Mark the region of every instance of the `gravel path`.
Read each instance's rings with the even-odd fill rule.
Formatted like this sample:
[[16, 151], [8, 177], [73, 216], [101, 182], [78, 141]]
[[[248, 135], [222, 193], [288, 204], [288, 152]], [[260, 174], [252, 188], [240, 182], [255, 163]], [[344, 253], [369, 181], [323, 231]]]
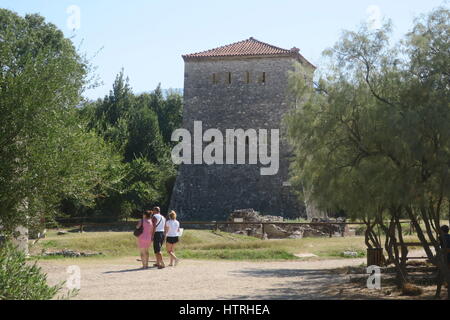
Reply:
[[196, 300], [225, 299], [229, 300], [238, 299], [335, 299], [341, 298], [336, 287], [348, 280], [347, 276], [332, 274], [326, 270], [347, 266], [357, 266], [364, 262], [364, 259], [353, 259], [305, 261], [271, 262], [212, 261], [183, 260], [177, 267], [168, 267], [162, 270], [153, 268], [146, 270], [139, 269], [139, 263], [134, 257], [115, 259], [49, 260], [38, 263], [48, 275], [49, 282], [53, 284], [67, 279], [68, 275], [66, 271], [68, 266], [77, 264], [81, 270], [81, 289], [76, 299], [133, 299], [158, 300], [175, 299], [182, 300], [189, 299]]

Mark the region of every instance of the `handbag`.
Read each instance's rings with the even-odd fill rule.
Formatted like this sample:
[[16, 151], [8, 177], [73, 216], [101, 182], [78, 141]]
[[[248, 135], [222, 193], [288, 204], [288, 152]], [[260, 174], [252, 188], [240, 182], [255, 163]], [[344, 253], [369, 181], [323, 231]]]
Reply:
[[142, 218], [141, 225], [140, 227], [135, 229], [133, 233], [135, 237], [138, 237], [143, 233], [144, 229], [144, 221]]

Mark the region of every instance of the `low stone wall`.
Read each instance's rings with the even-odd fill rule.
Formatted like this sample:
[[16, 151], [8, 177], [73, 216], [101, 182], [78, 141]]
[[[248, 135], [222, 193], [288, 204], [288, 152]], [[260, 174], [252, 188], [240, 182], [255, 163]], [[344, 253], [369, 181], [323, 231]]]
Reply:
[[[232, 222], [244, 222], [244, 224], [228, 225], [219, 227], [222, 231], [241, 234], [251, 236], [268, 239], [286, 239], [288, 238], [295, 239], [307, 237], [326, 237], [332, 234], [347, 232], [348, 230], [347, 226], [339, 225], [326, 225], [322, 226], [308, 225], [295, 225], [277, 224], [277, 222], [284, 222], [284, 217], [262, 215], [258, 212], [252, 209], [242, 209], [240, 210], [236, 210], [230, 214], [227, 221]], [[330, 222], [329, 220], [319, 219], [321, 220], [316, 219], [312, 222], [318, 223], [325, 222]], [[262, 225], [256, 223], [269, 223], [273, 221], [273, 224], [265, 224], [263, 233]], [[251, 224], [245, 224], [245, 222], [253, 223]]]

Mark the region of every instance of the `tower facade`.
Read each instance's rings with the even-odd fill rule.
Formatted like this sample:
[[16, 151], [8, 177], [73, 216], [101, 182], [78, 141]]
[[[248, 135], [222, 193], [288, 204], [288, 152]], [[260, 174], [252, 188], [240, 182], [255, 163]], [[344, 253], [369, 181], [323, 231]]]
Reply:
[[[275, 175], [261, 175], [261, 168], [268, 167], [259, 162], [255, 164], [249, 164], [249, 151], [253, 140], [246, 139], [246, 164], [180, 164], [171, 200], [171, 209], [176, 210], [181, 218], [187, 220], [224, 220], [233, 210], [251, 208], [266, 214], [290, 217], [305, 216], [305, 207], [292, 192], [288, 182], [288, 172], [290, 151], [282, 124], [282, 119], [292, 106], [288, 97], [288, 71], [293, 70], [294, 62], [299, 62], [304, 69], [306, 77], [312, 76], [315, 67], [304, 58], [296, 48], [285, 50], [251, 38], [246, 40], [203, 52], [184, 55], [185, 69], [183, 128], [194, 134], [194, 122], [201, 122], [203, 131], [210, 129], [217, 129], [224, 133], [230, 129], [257, 130], [266, 129], [269, 133], [274, 129], [279, 129], [279, 169]], [[204, 141], [203, 148], [209, 143]]]

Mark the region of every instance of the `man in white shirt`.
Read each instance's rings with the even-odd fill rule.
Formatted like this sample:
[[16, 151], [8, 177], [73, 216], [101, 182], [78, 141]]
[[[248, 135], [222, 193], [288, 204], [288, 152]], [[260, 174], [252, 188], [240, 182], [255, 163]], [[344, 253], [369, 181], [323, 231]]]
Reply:
[[165, 267], [161, 250], [163, 246], [165, 237], [164, 233], [165, 229], [166, 219], [161, 215], [159, 207], [154, 207], [153, 210], [154, 213], [152, 219], [153, 224], [154, 228], [153, 242], [153, 246], [156, 259], [156, 264], [154, 265], [160, 269], [166, 268]]

